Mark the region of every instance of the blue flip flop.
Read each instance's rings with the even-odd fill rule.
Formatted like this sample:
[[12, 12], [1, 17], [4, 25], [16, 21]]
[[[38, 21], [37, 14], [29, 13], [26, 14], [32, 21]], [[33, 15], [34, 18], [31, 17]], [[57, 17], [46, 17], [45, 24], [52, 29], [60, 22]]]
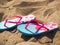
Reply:
[[[11, 28], [11, 29], [15, 27], [18, 25], [17, 23], [20, 23], [18, 22], [20, 20], [21, 17], [20, 16], [13, 16], [16, 17], [15, 19], [9, 20], [9, 18], [6, 19], [5, 21], [0, 22], [0, 31], [3, 31], [7, 29], [7, 30]], [[18, 20], [18, 21], [17, 21]]]
[[[23, 34], [29, 36], [37, 35], [45, 32], [51, 31], [59, 27], [56, 25], [58, 24], [51, 22], [50, 23], [45, 25], [45, 24], [43, 25], [49, 29], [50, 30], [44, 30], [46, 29], [42, 28], [39, 30], [36, 29], [36, 25], [31, 23], [29, 25], [26, 30], [26, 28], [25, 28], [27, 24], [28, 23], [24, 23], [17, 26], [17, 30]], [[51, 24], [51, 28], [50, 26]], [[37, 25], [37, 27], [38, 27], [38, 26]]]

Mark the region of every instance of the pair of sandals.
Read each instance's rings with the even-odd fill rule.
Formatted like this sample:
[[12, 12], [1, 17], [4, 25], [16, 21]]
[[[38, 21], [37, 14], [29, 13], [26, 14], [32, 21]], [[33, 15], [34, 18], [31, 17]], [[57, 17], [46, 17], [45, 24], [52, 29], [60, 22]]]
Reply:
[[18, 31], [25, 35], [31, 35], [29, 36], [41, 34], [42, 33], [51, 31], [57, 29], [58, 27], [57, 23], [54, 22], [44, 23], [41, 21], [37, 20], [35, 16], [31, 14], [30, 14], [26, 16], [12, 16], [15, 17], [14, 19], [10, 20], [8, 19], [12, 17], [7, 18], [5, 21], [0, 22], [0, 29], [1, 31], [4, 30], [13, 28], [17, 26]]

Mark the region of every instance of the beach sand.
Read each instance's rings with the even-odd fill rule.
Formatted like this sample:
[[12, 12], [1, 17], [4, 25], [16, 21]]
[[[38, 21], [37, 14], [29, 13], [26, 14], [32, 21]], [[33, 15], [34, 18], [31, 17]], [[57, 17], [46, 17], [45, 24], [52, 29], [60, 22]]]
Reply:
[[50, 32], [36, 36], [32, 37], [26, 36], [21, 34], [16, 28], [13, 30], [11, 30], [0, 32], [0, 45], [60, 45], [60, 4], [60, 0], [0, 0], [0, 22], [6, 19], [6, 17], [10, 16], [14, 16], [18, 15], [25, 16], [29, 14], [31, 14], [35, 15], [37, 19], [42, 21], [45, 22], [49, 22], [53, 21], [57, 23], [59, 27], [59, 29], [55, 30], [57, 31]]

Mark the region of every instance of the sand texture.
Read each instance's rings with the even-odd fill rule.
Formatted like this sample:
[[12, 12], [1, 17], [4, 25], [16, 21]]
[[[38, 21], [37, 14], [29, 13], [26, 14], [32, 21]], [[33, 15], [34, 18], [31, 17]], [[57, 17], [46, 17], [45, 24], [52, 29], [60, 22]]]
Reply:
[[57, 31], [50, 32], [43, 34], [42, 34], [38, 36], [31, 37], [23, 35], [19, 32], [18, 31], [15, 27], [15, 29], [6, 31], [0, 32], [0, 45], [60, 45], [60, 4], [60, 0], [0, 0], [0, 22], [6, 19], [6, 17], [10, 16], [14, 16], [18, 15], [25, 16], [29, 14], [31, 14], [35, 15], [37, 19], [43, 21], [44, 22], [48, 22], [53, 21], [57, 23], [59, 27], [59, 29], [55, 30]]

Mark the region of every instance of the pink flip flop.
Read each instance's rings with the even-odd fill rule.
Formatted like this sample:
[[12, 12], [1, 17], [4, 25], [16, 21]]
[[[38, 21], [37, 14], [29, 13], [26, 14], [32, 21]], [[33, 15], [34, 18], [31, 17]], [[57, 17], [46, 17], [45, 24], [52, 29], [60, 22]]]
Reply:
[[17, 26], [18, 32], [19, 30], [22, 34], [30, 36], [35, 35], [36, 35], [46, 32], [51, 31], [58, 28], [58, 27], [57, 23], [54, 22], [44, 23], [41, 21], [34, 19], [36, 20], [34, 20], [30, 22], [25, 23]]
[[[35, 16], [31, 14], [30, 14], [26, 16], [13, 16], [5, 19], [7, 20], [0, 22], [0, 30], [3, 30], [12, 28], [18, 25], [19, 24], [27, 22], [35, 19]], [[10, 18], [14, 18], [16, 19], [9, 20], [9, 18], [12, 19]], [[33, 18], [32, 19], [32, 17], [33, 17]]]

